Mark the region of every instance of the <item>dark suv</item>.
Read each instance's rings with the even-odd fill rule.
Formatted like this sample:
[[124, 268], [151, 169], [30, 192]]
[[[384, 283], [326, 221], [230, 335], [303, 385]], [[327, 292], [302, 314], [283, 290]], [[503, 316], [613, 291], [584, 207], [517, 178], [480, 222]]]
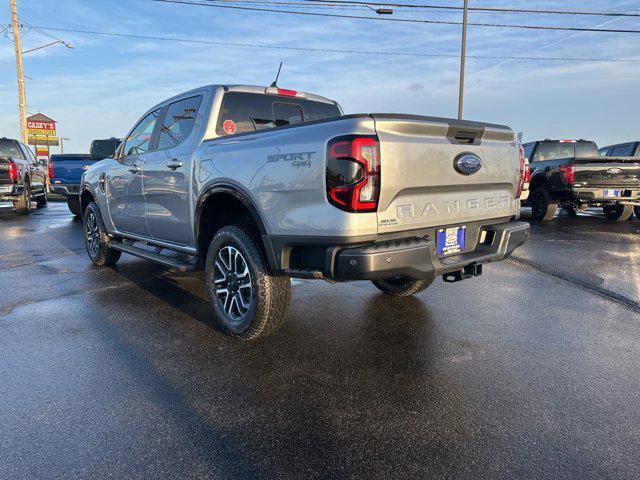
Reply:
[[32, 201], [36, 201], [39, 208], [47, 203], [47, 195], [49, 179], [49, 175], [47, 163], [38, 161], [32, 151], [23, 143], [14, 139], [0, 138], [0, 201], [11, 201], [19, 214], [30, 214]]

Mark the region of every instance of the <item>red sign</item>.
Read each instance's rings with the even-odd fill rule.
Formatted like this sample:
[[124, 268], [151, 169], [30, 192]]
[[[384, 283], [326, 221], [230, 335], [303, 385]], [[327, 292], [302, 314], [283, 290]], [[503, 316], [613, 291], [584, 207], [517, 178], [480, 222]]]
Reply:
[[55, 131], [56, 129], [56, 123], [52, 121], [52, 122], [29, 121], [27, 121], [27, 128], [31, 129], [48, 130]]
[[231, 120], [225, 120], [223, 124], [223, 128], [225, 132], [226, 133], [230, 135], [234, 134], [235, 133], [237, 128], [235, 122]]

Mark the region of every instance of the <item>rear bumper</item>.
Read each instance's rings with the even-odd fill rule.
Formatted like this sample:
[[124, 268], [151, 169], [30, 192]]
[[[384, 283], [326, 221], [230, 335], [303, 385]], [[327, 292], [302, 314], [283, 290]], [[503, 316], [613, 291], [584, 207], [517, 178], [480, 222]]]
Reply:
[[337, 256], [335, 276], [336, 280], [369, 280], [393, 277], [404, 277], [417, 280], [430, 278], [451, 273], [462, 272], [468, 267], [502, 260], [510, 256], [513, 251], [527, 241], [529, 236], [529, 224], [525, 222], [509, 222], [485, 227], [487, 241], [480, 244], [472, 251], [446, 257], [438, 256], [434, 239], [423, 239], [417, 238], [380, 243], [368, 246], [343, 249]]
[[67, 196], [70, 195], [79, 195], [80, 191], [80, 184], [58, 184], [52, 183], [50, 186], [50, 192]]
[[[587, 187], [574, 187], [572, 191], [576, 199], [583, 203], [623, 203], [636, 205], [640, 205], [640, 188], [634, 187], [603, 187], [599, 188]], [[603, 193], [604, 189], [620, 191], [620, 197], [604, 197]]]
[[4, 185], [0, 186], [0, 201], [12, 201], [17, 199], [22, 193], [22, 186], [17, 185]]

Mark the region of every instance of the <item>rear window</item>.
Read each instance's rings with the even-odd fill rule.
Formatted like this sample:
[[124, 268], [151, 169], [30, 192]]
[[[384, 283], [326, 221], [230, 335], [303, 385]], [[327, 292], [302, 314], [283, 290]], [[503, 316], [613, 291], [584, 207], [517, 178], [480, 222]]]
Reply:
[[547, 141], [540, 142], [535, 151], [533, 161], [539, 161], [577, 157], [596, 157], [600, 156], [597, 146], [594, 142], [584, 141], [568, 142]]
[[24, 156], [17, 142], [13, 140], [0, 140], [0, 156], [7, 157], [11, 157], [17, 159], [24, 159]]
[[627, 144], [625, 145], [620, 145], [613, 148], [608, 156], [616, 156], [629, 157], [634, 155], [635, 144]]
[[242, 133], [319, 120], [342, 116], [337, 105], [303, 99], [260, 94], [237, 92], [229, 92], [224, 95], [221, 111], [216, 130], [219, 135], [226, 135], [234, 133]]

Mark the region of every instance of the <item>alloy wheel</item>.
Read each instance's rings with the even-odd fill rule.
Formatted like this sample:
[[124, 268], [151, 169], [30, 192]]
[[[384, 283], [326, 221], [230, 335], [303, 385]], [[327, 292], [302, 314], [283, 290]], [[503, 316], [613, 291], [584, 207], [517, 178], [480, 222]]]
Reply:
[[100, 233], [96, 217], [93, 212], [89, 212], [86, 218], [85, 223], [85, 240], [87, 245], [87, 249], [89, 254], [91, 258], [95, 258], [98, 255], [100, 243]]
[[252, 280], [247, 261], [239, 250], [231, 246], [225, 246], [218, 252], [214, 264], [214, 286], [215, 294], [219, 304], [229, 319], [235, 322], [240, 321], [248, 312], [250, 308], [253, 294]]

